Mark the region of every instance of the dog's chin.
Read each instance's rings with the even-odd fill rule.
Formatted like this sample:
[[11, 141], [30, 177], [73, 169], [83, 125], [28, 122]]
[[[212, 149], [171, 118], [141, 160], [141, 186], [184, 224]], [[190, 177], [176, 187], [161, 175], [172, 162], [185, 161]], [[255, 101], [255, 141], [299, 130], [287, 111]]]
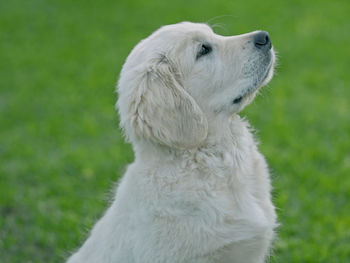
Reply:
[[259, 87], [260, 88], [268, 84], [271, 80], [273, 76], [274, 72], [274, 65], [275, 63], [273, 58], [270, 63], [267, 71], [263, 78], [262, 77], [261, 83]]

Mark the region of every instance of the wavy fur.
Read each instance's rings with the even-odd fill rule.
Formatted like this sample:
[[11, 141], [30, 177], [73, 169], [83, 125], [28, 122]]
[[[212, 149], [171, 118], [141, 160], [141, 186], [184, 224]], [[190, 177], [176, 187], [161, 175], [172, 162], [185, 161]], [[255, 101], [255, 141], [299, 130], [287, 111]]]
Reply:
[[[134, 48], [123, 67], [118, 84], [119, 99], [117, 105], [121, 119], [121, 125], [135, 152], [135, 161], [129, 166], [118, 187], [114, 201], [105, 214], [96, 224], [87, 240], [79, 250], [69, 258], [68, 263], [96, 262], [103, 263], [210, 263], [218, 262], [261, 263], [266, 259], [273, 239], [276, 222], [276, 216], [270, 193], [271, 189], [268, 168], [263, 156], [259, 153], [248, 123], [236, 114], [253, 99], [258, 89], [273, 77], [274, 50], [260, 51], [253, 44], [256, 32], [232, 37], [217, 36], [207, 25], [187, 22], [163, 27], [141, 42]], [[200, 51], [204, 44], [210, 46], [211, 50]]]

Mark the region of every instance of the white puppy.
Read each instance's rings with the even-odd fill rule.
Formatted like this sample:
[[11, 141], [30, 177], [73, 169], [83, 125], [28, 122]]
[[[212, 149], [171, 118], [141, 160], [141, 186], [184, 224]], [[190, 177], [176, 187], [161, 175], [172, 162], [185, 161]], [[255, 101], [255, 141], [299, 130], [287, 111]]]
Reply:
[[118, 84], [119, 99], [117, 104], [123, 129], [135, 152], [135, 161], [128, 168], [118, 187], [115, 199], [105, 214], [96, 224], [86, 242], [67, 262], [72, 263], [78, 262], [151, 263], [210, 263], [214, 262], [247, 263], [263, 262], [268, 255], [276, 224], [276, 216], [270, 193], [271, 189], [267, 165], [263, 157], [258, 151], [248, 123], [236, 114], [254, 98], [259, 88], [272, 79], [275, 57], [268, 34], [262, 30], [242, 35], [226, 37], [215, 34], [208, 25], [186, 22], [162, 27], [135, 47], [124, 64]]

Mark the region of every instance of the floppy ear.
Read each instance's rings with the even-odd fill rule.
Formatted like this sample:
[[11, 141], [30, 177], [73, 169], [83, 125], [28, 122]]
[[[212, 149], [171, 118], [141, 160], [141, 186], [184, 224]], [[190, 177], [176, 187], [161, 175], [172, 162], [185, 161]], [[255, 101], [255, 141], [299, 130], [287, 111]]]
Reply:
[[207, 121], [202, 111], [194, 100], [184, 89], [180, 82], [180, 76], [178, 76], [173, 67], [167, 59], [164, 57], [148, 65], [147, 71], [143, 70], [137, 74], [142, 76], [136, 82], [136, 87], [131, 87], [127, 100], [129, 117], [127, 121], [136, 136], [172, 147], [187, 149], [196, 147], [206, 138], [208, 126]]

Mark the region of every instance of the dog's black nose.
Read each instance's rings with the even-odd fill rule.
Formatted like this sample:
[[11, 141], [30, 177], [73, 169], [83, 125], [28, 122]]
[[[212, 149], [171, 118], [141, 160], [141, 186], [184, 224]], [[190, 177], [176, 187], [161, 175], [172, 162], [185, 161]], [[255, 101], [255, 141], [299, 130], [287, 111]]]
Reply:
[[260, 31], [254, 35], [254, 43], [257, 48], [265, 51], [270, 50], [272, 46], [269, 35], [266, 31]]

